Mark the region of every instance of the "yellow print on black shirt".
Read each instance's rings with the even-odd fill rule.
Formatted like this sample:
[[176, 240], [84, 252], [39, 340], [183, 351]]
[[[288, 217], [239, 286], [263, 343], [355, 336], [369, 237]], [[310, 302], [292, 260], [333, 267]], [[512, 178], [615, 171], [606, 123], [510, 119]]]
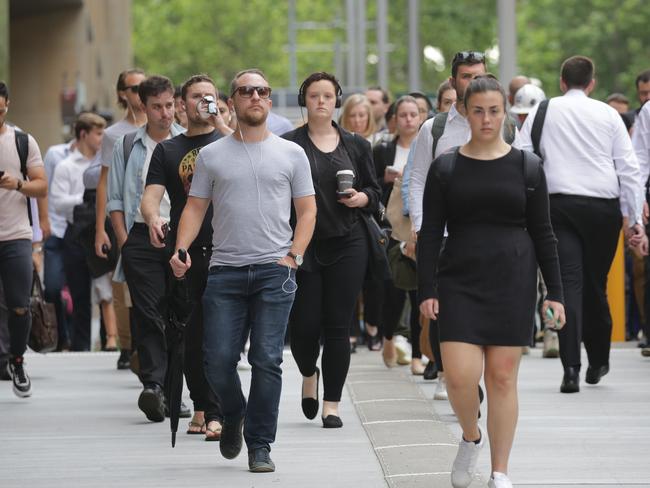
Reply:
[[198, 155], [201, 148], [200, 147], [193, 149], [184, 156], [181, 161], [179, 167], [179, 176], [183, 185], [186, 194], [188, 194], [191, 186], [195, 165], [196, 159]]

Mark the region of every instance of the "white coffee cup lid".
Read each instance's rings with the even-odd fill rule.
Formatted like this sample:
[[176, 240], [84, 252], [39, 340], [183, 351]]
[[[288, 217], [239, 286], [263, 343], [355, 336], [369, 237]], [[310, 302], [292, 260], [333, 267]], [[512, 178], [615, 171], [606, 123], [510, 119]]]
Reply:
[[336, 175], [349, 175], [354, 176], [354, 172], [351, 170], [343, 169], [345, 170], [341, 170], [337, 171]]

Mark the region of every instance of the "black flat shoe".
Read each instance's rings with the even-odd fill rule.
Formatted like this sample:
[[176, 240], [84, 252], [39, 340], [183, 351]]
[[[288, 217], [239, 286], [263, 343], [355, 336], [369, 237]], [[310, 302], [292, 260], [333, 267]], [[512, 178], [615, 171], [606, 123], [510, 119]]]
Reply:
[[589, 384], [593, 385], [598, 384], [602, 377], [606, 375], [609, 371], [609, 365], [604, 365], [599, 367], [595, 367], [589, 366], [586, 372], [585, 381]]
[[566, 367], [565, 370], [563, 379], [560, 390], [563, 393], [575, 393], [580, 391], [579, 382], [579, 369], [575, 367]]
[[438, 371], [434, 361], [430, 360], [427, 364], [424, 371], [423, 375], [423, 379], [426, 380], [433, 380], [437, 378], [438, 376]]
[[[317, 386], [316, 399], [308, 397], [306, 398], [302, 398], [301, 405], [303, 413], [307, 419], [311, 420], [315, 418], [319, 410], [319, 399], [318, 401], [319, 394], [318, 392], [319, 388], [320, 370], [316, 367], [317, 382]], [[302, 394], [302, 388], [301, 390], [301, 396]]]
[[343, 425], [342, 421], [339, 416], [333, 415], [329, 415], [326, 417], [322, 417], [323, 428], [341, 428]]
[[380, 351], [382, 347], [382, 338], [379, 333], [378, 333], [373, 336], [370, 335], [366, 333], [366, 342], [367, 346], [370, 351]]

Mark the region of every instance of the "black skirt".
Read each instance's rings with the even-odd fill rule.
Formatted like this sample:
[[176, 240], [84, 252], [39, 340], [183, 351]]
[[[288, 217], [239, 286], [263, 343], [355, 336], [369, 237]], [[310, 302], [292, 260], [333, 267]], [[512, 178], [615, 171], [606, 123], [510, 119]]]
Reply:
[[473, 226], [456, 230], [450, 234], [440, 257], [438, 275], [440, 340], [470, 343], [480, 345], [519, 346], [529, 345], [532, 337], [537, 288], [537, 263], [533, 243], [527, 230], [521, 227], [493, 226]]

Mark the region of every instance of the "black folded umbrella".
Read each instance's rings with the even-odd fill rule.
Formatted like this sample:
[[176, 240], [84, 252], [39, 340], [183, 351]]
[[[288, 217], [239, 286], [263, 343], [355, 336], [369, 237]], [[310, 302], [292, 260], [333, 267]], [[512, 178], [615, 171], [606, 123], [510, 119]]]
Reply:
[[[194, 303], [186, 277], [179, 279], [174, 279], [169, 291], [169, 320], [166, 332], [168, 347], [168, 386], [167, 399], [169, 403], [169, 410], [172, 447], [175, 447], [177, 429], [178, 429], [180, 407], [182, 398], [184, 350], [184, 336], [185, 328], [189, 321], [194, 307]], [[181, 262], [186, 262], [186, 251], [181, 248], [178, 252]]]

